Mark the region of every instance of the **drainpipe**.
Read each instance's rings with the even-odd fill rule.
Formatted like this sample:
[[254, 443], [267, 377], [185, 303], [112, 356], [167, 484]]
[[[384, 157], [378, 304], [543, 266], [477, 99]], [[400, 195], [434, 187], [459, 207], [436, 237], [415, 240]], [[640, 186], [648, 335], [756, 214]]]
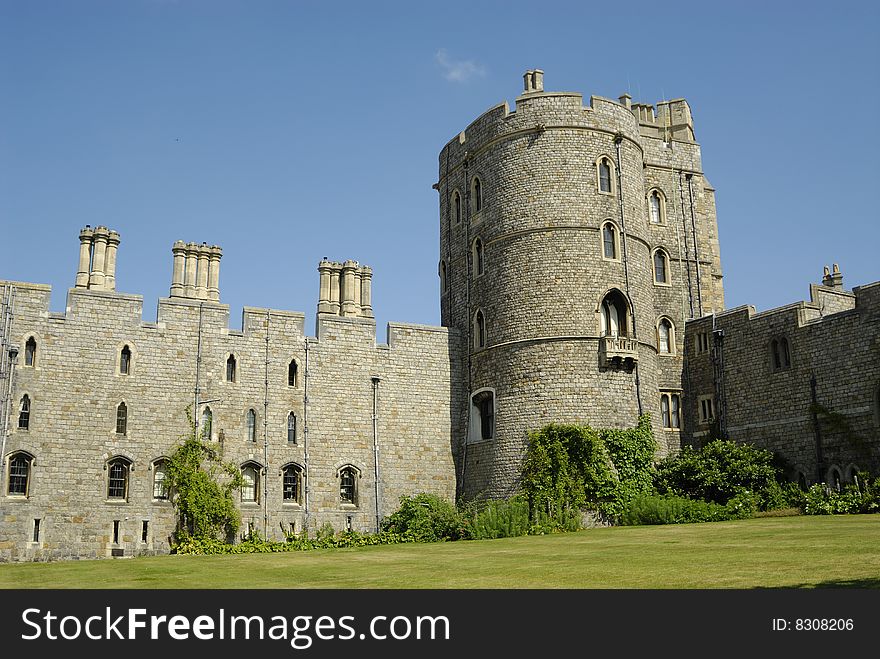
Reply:
[[466, 425], [464, 434], [462, 439], [460, 480], [458, 484], [459, 492], [456, 499], [460, 498], [464, 492], [467, 463], [468, 439], [471, 422], [471, 399], [473, 386], [472, 379], [472, 352], [473, 348], [472, 323], [472, 316], [470, 304], [470, 289], [472, 281], [472, 275], [470, 225], [470, 183], [468, 169], [468, 160], [469, 154], [465, 151], [464, 158], [465, 205], [465, 230], [466, 242], [465, 246], [466, 276], [465, 304], [466, 308], [466, 328], [467, 376]]
[[815, 374], [811, 374], [810, 385], [811, 391], [812, 411], [812, 415], [816, 452], [816, 483], [821, 483], [824, 481], [823, 474], [823, 464], [824, 460], [820, 426], [818, 418], [817, 385]]
[[712, 316], [714, 355], [713, 364], [714, 374], [715, 396], [715, 403], [718, 414], [718, 424], [720, 439], [726, 439], [726, 417], [724, 383], [723, 345], [724, 329], [716, 329], [716, 317], [713, 311]]
[[268, 451], [268, 421], [269, 399], [269, 349], [270, 313], [268, 309], [266, 312], [266, 321], [264, 378], [264, 410], [263, 417], [264, 435], [263, 458], [264, 469], [263, 484], [263, 519], [264, 523], [263, 538], [268, 540], [268, 476], [269, 472]]
[[687, 275], [688, 297], [690, 314], [690, 318], [694, 319], [693, 289], [691, 273], [689, 247], [687, 237], [687, 226], [685, 217], [683, 189], [681, 181], [683, 172], [679, 169], [678, 176], [678, 188], [680, 201], [681, 215], [684, 231], [684, 241], [685, 260], [687, 267]]
[[379, 455], [378, 432], [378, 399], [380, 376], [372, 376], [373, 401], [372, 408], [373, 441], [374, 455], [375, 512], [376, 520], [376, 533], [380, 532], [381, 523], [380, 510], [380, 470]]
[[195, 379], [194, 400], [192, 418], [194, 434], [198, 438], [198, 414], [200, 387], [200, 370], [202, 346], [203, 303], [199, 302], [199, 317], [197, 343], [196, 376]]
[[[632, 300], [630, 292], [628, 265], [627, 236], [622, 188], [622, 169], [621, 146], [623, 136], [619, 132], [614, 138], [617, 155], [617, 179], [618, 201], [623, 242], [623, 260], [627, 301], [631, 306], [632, 328], [632, 338], [634, 342], [637, 338], [635, 306]], [[640, 417], [643, 413], [640, 388], [640, 379], [637, 359], [633, 366], [638, 413]]]
[[310, 507], [309, 509], [310, 490], [309, 467], [309, 450], [308, 409], [309, 399], [308, 395], [309, 377], [309, 348], [310, 344], [307, 336], [305, 342], [304, 384], [303, 407], [303, 432], [304, 454], [304, 506], [303, 531], [308, 535]]
[[699, 254], [696, 231], [692, 181], [692, 173], [687, 173], [686, 178], [688, 184], [689, 200], [693, 240], [695, 266], [697, 290], [698, 317], [702, 317], [703, 313], [700, 272]]
[[2, 446], [0, 446], [0, 483], [3, 483], [3, 474], [6, 462], [5, 458], [5, 454], [7, 439], [9, 432], [9, 418], [11, 413], [10, 409], [14, 384], [14, 374], [17, 361], [18, 352], [17, 348], [11, 347], [8, 351], [9, 365], [9, 371], [7, 387], [4, 404], [4, 425], [2, 437]]

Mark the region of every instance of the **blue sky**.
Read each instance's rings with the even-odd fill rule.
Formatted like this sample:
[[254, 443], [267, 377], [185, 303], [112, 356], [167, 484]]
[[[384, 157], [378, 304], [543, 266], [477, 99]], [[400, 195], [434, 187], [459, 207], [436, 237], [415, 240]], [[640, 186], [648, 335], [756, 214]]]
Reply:
[[352, 3], [154, 0], [52, 2], [0, 0], [0, 278], [53, 284], [52, 309], [61, 310], [76, 273], [79, 229], [86, 224], [111, 226], [122, 234], [117, 277], [119, 291], [144, 295], [145, 320], [155, 320], [156, 299], [169, 293], [173, 241], [203, 241], [222, 245], [221, 295], [238, 327], [243, 304], [305, 311], [312, 332], [321, 257], [358, 260], [374, 267], [374, 303], [382, 341], [386, 320], [439, 324], [437, 162], [441, 147], [487, 108], [519, 95], [525, 69], [543, 68], [546, 88], [616, 98], [627, 90], [641, 103], [685, 96], [691, 105], [707, 178], [715, 185], [727, 305], [755, 304], [760, 310], [802, 299], [828, 263], [839, 262], [847, 287], [880, 279], [878, 202], [880, 11], [876, 3], [670, 3], [370, 2]]

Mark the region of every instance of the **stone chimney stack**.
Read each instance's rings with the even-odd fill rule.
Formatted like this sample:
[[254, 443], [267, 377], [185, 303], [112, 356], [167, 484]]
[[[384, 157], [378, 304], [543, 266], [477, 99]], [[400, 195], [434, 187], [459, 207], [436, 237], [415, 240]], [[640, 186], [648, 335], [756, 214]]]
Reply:
[[369, 266], [360, 266], [357, 261], [349, 260], [342, 263], [329, 261], [325, 256], [318, 265], [319, 282], [318, 314], [327, 314], [336, 316], [373, 318], [373, 313], [371, 300], [372, 270]]
[[121, 242], [119, 233], [103, 226], [99, 226], [93, 229], [87, 224], [81, 231], [79, 236], [80, 244], [79, 261], [75, 283], [75, 288], [81, 288], [91, 290], [114, 291], [116, 287], [115, 274], [118, 248]]
[[204, 242], [200, 244], [192, 242], [188, 243], [178, 240], [172, 246], [173, 261], [172, 278], [170, 297], [175, 298], [185, 298], [216, 302], [220, 301], [219, 281], [220, 263], [222, 256], [222, 249], [216, 245], [209, 245]]
[[824, 275], [822, 280], [822, 284], [827, 287], [837, 289], [842, 289], [843, 287], [842, 274], [839, 269], [839, 265], [834, 262], [831, 273], [826, 265], [824, 268]]
[[524, 94], [543, 92], [544, 88], [543, 83], [543, 77], [544, 73], [543, 70], [527, 70], [524, 75]]

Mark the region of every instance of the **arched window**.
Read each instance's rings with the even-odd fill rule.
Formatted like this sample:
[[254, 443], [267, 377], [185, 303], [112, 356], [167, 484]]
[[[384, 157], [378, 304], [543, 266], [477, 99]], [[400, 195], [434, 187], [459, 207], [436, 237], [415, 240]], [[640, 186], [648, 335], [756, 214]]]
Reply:
[[484, 271], [484, 263], [483, 244], [480, 238], [475, 238], [473, 245], [473, 268], [474, 276], [482, 275]]
[[485, 318], [482, 310], [477, 310], [474, 319], [474, 325], [473, 329], [474, 335], [474, 347], [478, 349], [486, 346], [486, 327]]
[[18, 424], [18, 428], [22, 430], [29, 430], [29, 423], [31, 408], [30, 397], [26, 394], [21, 397], [19, 409]]
[[127, 435], [127, 405], [122, 401], [117, 407], [116, 416], [116, 433], [120, 435]]
[[297, 421], [295, 413], [291, 411], [288, 415], [287, 422], [287, 440], [289, 444], [297, 444]]
[[166, 473], [167, 465], [165, 459], [157, 460], [153, 465], [153, 500], [169, 500], [169, 495], [168, 488], [166, 482]]
[[261, 468], [254, 463], [248, 463], [242, 466], [241, 472], [243, 480], [240, 493], [242, 502], [247, 503], [257, 503], [259, 500], [259, 481]]
[[665, 200], [658, 190], [652, 190], [648, 197], [649, 215], [650, 224], [665, 224]]
[[302, 481], [302, 468], [295, 464], [290, 464], [285, 466], [282, 473], [283, 499], [284, 503], [300, 503], [301, 499]]
[[298, 387], [298, 365], [295, 360], [291, 360], [288, 367], [288, 387]]
[[229, 382], [236, 382], [236, 360], [234, 355], [230, 355], [227, 360], [226, 367], [226, 380]]
[[661, 412], [662, 426], [668, 428], [670, 425], [670, 411], [669, 396], [666, 394], [661, 394]]
[[128, 492], [128, 482], [131, 463], [124, 458], [116, 458], [107, 463], [108, 476], [107, 487], [107, 499], [126, 500]]
[[601, 336], [629, 336], [629, 324], [628, 319], [629, 311], [629, 306], [623, 295], [615, 289], [609, 292], [602, 301], [600, 308]]
[[673, 354], [675, 351], [675, 345], [674, 328], [670, 320], [665, 318], [661, 318], [657, 326], [658, 350], [659, 354]]
[[839, 492], [842, 487], [842, 477], [840, 471], [836, 466], [832, 466], [828, 472], [828, 486], [835, 490]]
[[858, 474], [860, 470], [857, 465], [852, 464], [847, 467], [846, 472], [846, 481], [853, 484], [860, 485], [859, 481]]
[[256, 414], [253, 409], [249, 409], [246, 416], [247, 426], [247, 440], [251, 442], [256, 442]]
[[447, 291], [447, 266], [445, 261], [441, 260], [439, 268], [440, 284], [441, 294], [445, 294]]
[[344, 504], [357, 505], [357, 471], [354, 467], [348, 466], [341, 469], [339, 473], [340, 483], [340, 501]]
[[7, 494], [11, 496], [28, 496], [29, 490], [29, 480], [31, 469], [32, 457], [24, 453], [16, 453], [11, 456], [9, 460], [9, 474], [8, 479]]
[[132, 352], [127, 344], [122, 349], [120, 355], [120, 374], [126, 375], [130, 374]]
[[613, 166], [611, 160], [606, 156], [602, 156], [597, 162], [597, 173], [599, 192], [613, 194]]
[[30, 367], [36, 366], [37, 345], [35, 338], [32, 336], [27, 339], [25, 346], [24, 365]]
[[212, 437], [212, 427], [213, 415], [210, 407], [205, 407], [205, 408], [202, 414], [201, 425], [201, 438], [205, 440], [210, 440]]
[[782, 367], [785, 368], [789, 367], [791, 364], [790, 358], [789, 343], [786, 337], [782, 337], [779, 343], [782, 363]]
[[474, 177], [472, 184], [472, 196], [474, 212], [479, 213], [483, 208], [483, 193], [481, 181], [479, 177]]
[[617, 236], [617, 231], [615, 225], [609, 221], [603, 224], [602, 230], [603, 250], [603, 257], [607, 259], [618, 259]]
[[670, 420], [671, 422], [670, 428], [680, 429], [680, 394], [670, 394], [671, 412], [671, 416]]
[[455, 190], [453, 194], [454, 220], [456, 225], [461, 222], [462, 214], [462, 204], [461, 195], [458, 190]]
[[662, 284], [669, 284], [668, 260], [668, 256], [664, 249], [657, 249], [654, 253], [653, 257], [654, 277], [655, 283]]
[[774, 369], [779, 370], [782, 364], [780, 351], [779, 347], [779, 343], [777, 339], [773, 339], [771, 342], [771, 351]]

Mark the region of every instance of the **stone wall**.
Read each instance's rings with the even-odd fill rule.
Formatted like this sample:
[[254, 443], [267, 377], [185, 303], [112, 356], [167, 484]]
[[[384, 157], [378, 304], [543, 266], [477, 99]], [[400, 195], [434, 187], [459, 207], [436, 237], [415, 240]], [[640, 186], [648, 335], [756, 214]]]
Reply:
[[[769, 449], [783, 457], [789, 465], [789, 478], [806, 483], [848, 481], [858, 469], [876, 472], [880, 467], [880, 282], [849, 290], [816, 285], [810, 286], [811, 300], [759, 313], [750, 305], [687, 323], [686, 335], [686, 362], [685, 439], [696, 445], [718, 434]], [[717, 424], [700, 422], [699, 398], [708, 395], [713, 399]], [[708, 352], [697, 353], [697, 334], [715, 333]], [[789, 360], [781, 354], [779, 368], [773, 353], [773, 340], [780, 347], [783, 338], [788, 342]]]
[[[3, 459], [23, 451], [34, 458], [27, 496], [8, 495], [9, 464], [4, 465], [0, 515], [0, 560], [22, 560], [166, 553], [175, 523], [170, 503], [153, 499], [154, 461], [169, 455], [188, 427], [187, 413], [195, 397], [197, 355], [202, 354], [199, 370], [200, 401], [207, 401], [213, 416], [211, 439], [223, 449], [225, 459], [240, 465], [251, 462], [260, 467], [257, 502], [240, 504], [243, 522], [278, 540], [283, 529], [315, 528], [329, 522], [337, 529], [375, 530], [376, 496], [373, 418], [374, 386], [380, 479], [380, 518], [396, 509], [400, 495], [425, 491], [453, 499], [455, 486], [449, 411], [461, 378], [450, 372], [450, 364], [458, 364], [455, 329], [390, 323], [387, 345], [376, 345], [375, 320], [319, 314], [316, 338], [304, 335], [304, 313], [245, 307], [241, 331], [230, 329], [227, 305], [178, 297], [159, 301], [157, 323], [142, 322], [142, 297], [79, 287], [69, 290], [66, 314], [49, 314], [49, 287], [16, 283], [16, 305], [10, 339], [21, 351], [14, 374], [10, 431]], [[118, 502], [107, 497], [107, 462], [118, 455], [131, 461], [127, 498]], [[282, 468], [292, 463], [304, 468], [306, 488], [296, 503], [282, 500]], [[356, 505], [340, 501], [339, 469], [352, 465], [358, 474]], [[17, 407], [24, 393], [32, 400], [29, 429], [17, 428]], [[38, 344], [34, 366], [24, 365], [24, 345], [32, 335]], [[116, 434], [117, 406], [124, 401], [128, 417], [126, 434]], [[129, 374], [120, 374], [120, 352], [127, 344], [132, 354]], [[296, 442], [288, 441], [288, 414], [296, 414]], [[227, 358], [235, 356], [235, 381], [227, 381]], [[298, 362], [295, 387], [288, 384], [290, 360]], [[247, 417], [252, 408], [256, 418], [253, 442], [249, 436]], [[32, 542], [35, 518], [40, 520], [40, 542]], [[119, 522], [119, 542], [113, 543], [114, 520]]]

